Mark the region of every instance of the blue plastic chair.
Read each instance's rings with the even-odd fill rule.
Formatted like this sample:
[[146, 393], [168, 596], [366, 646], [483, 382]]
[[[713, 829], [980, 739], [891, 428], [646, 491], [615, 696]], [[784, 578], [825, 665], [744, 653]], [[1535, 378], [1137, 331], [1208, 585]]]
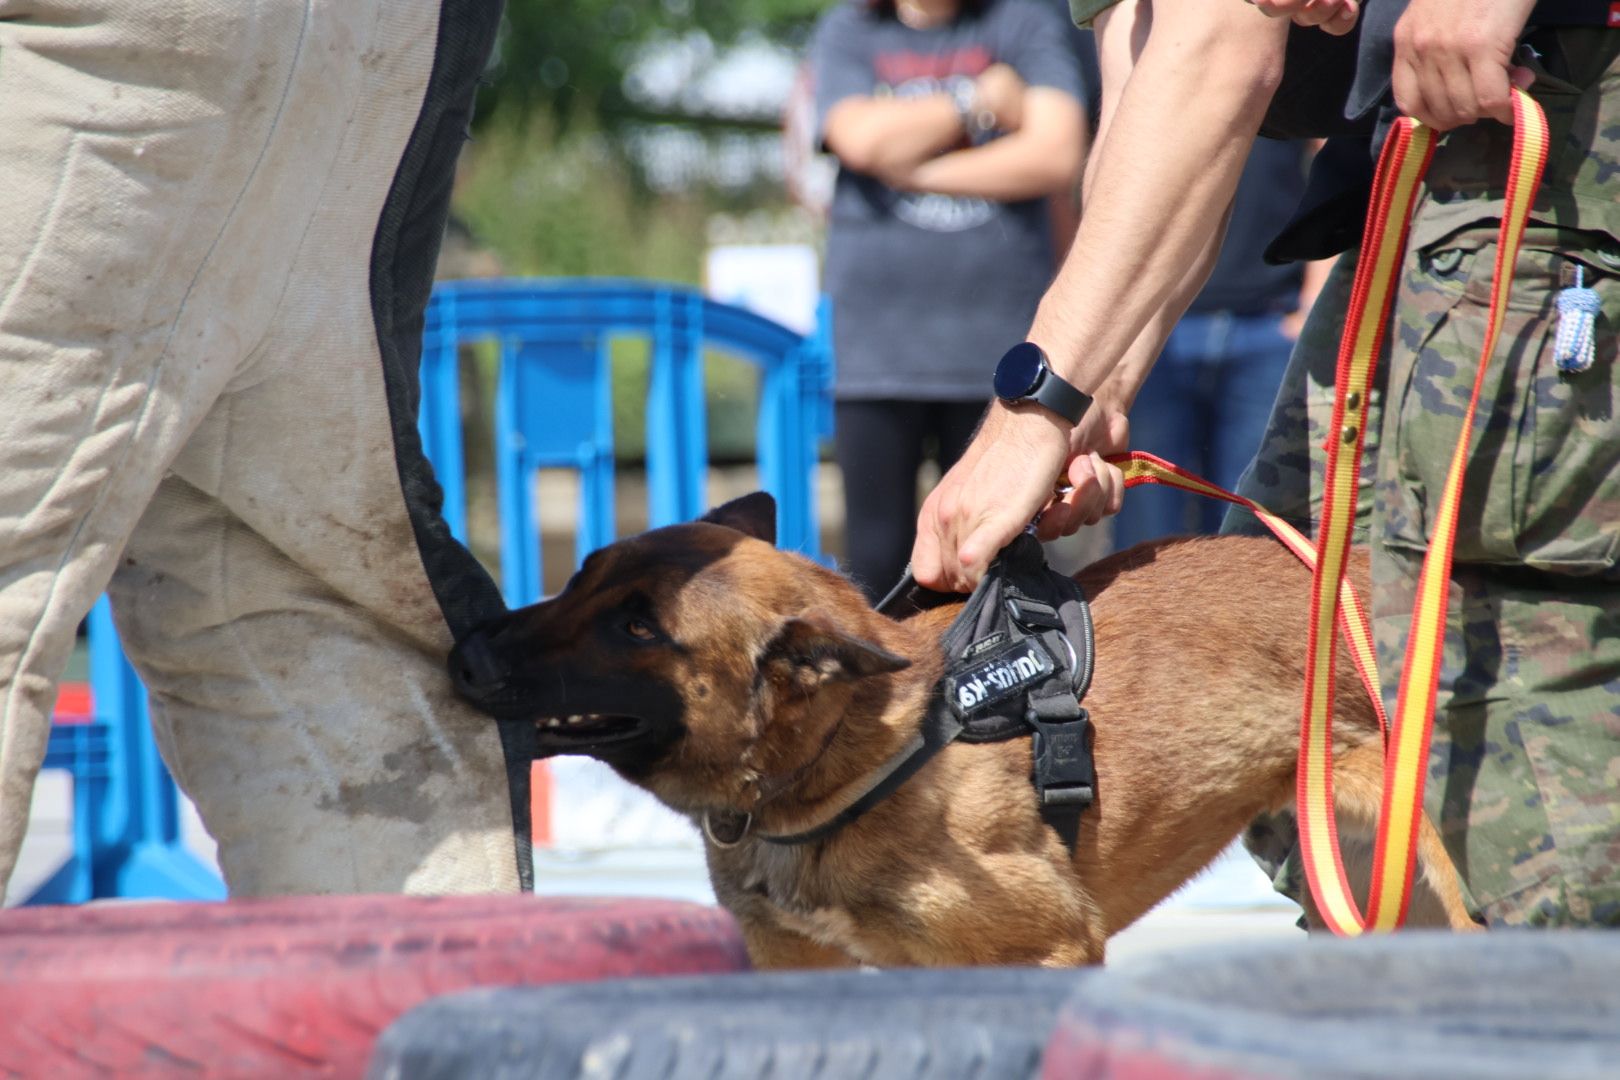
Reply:
[[705, 479], [708, 461], [703, 376], [703, 350], [713, 348], [740, 355], [762, 369], [757, 441], [760, 483], [777, 498], [779, 544], [815, 556], [819, 551], [813, 481], [819, 439], [831, 431], [831, 355], [825, 305], [817, 332], [804, 336], [747, 310], [717, 302], [687, 287], [618, 280], [510, 279], [451, 282], [438, 286], [427, 315], [423, 360], [422, 437], [445, 492], [446, 516], [457, 536], [466, 538], [463, 447], [461, 443], [457, 370], [460, 345], [490, 338], [498, 343], [501, 367], [494, 410], [503, 592], [512, 606], [533, 602], [542, 596], [541, 555], [532, 489], [533, 475], [539, 468], [569, 467], [582, 475], [575, 562], [615, 538], [610, 343], [617, 336], [641, 336], [651, 344], [646, 426], [650, 523], [655, 527], [695, 518], [708, 508]]
[[54, 725], [50, 734], [44, 768], [66, 768], [73, 776], [73, 854], [24, 904], [77, 903], [104, 897], [137, 897], [179, 899], [223, 899], [227, 890], [218, 874], [189, 852], [182, 842], [179, 793], [158, 753], [149, 722], [147, 692], [122, 651], [106, 597], [100, 599], [89, 617], [90, 682], [94, 715], [88, 723]]

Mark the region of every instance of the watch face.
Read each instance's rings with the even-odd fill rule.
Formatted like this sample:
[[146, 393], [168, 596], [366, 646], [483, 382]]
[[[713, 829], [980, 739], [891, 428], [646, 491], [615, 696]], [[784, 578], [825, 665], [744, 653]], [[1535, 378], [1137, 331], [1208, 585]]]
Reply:
[[994, 378], [994, 389], [997, 396], [1007, 400], [1021, 398], [1033, 392], [1042, 374], [1044, 357], [1038, 346], [1027, 342], [1014, 346], [1005, 354], [997, 367]]

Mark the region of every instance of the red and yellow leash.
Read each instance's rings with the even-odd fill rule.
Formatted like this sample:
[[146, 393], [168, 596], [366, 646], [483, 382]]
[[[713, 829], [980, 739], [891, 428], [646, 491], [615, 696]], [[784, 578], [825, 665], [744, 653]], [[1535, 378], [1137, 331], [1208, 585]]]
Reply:
[[[1108, 458], [1108, 462], [1121, 468], [1126, 488], [1147, 484], [1172, 487], [1229, 502], [1243, 507], [1255, 515], [1287, 549], [1313, 570], [1317, 565], [1317, 549], [1308, 538], [1285, 520], [1251, 500], [1220, 487], [1149, 453], [1134, 452]], [[1381, 728], [1387, 733], [1389, 725], [1378, 689], [1379, 684], [1369, 619], [1360, 599], [1349, 581], [1341, 581], [1339, 618], [1353, 661], [1372, 699]]]
[[[1464, 472], [1471, 448], [1473, 419], [1488, 362], [1496, 348], [1522, 235], [1541, 180], [1548, 147], [1548, 128], [1540, 107], [1526, 93], [1515, 89], [1513, 153], [1499, 233], [1492, 300], [1471, 400], [1457, 441], [1420, 576], [1393, 727], [1384, 715], [1366, 613], [1344, 576], [1355, 512], [1368, 398], [1394, 295], [1419, 187], [1434, 151], [1435, 132], [1405, 117], [1395, 124], [1382, 150], [1338, 362], [1321, 516], [1316, 544], [1261, 507], [1152, 456], [1136, 453], [1109, 459], [1124, 470], [1126, 485], [1165, 484], [1245, 506], [1314, 571], [1298, 770], [1297, 808], [1302, 856], [1311, 892], [1327, 926], [1341, 936], [1392, 930], [1403, 924], [1409, 902], [1446, 621], [1448, 590]], [[1337, 628], [1341, 628], [1386, 732], [1385, 781], [1367, 914], [1364, 918], [1347, 881], [1333, 814], [1332, 717]]]

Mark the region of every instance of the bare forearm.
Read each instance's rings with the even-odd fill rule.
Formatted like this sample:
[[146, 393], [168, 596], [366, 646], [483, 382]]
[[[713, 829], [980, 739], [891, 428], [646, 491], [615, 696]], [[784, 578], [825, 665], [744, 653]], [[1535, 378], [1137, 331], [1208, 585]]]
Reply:
[[1231, 211], [1230, 202], [1221, 216], [1220, 224], [1210, 235], [1202, 250], [1187, 267], [1160, 307], [1151, 314], [1143, 328], [1093, 396], [1122, 413], [1128, 413], [1171, 332], [1206, 283], [1219, 257]]
[[1177, 17], [1187, 9], [1161, 1], [1155, 5], [1153, 24], [1096, 153], [1100, 156], [1088, 176], [1085, 213], [1067, 261], [1041, 304], [1029, 336], [1045, 348], [1059, 372], [1084, 389], [1100, 386], [1156, 317], [1170, 323], [1180, 311], [1159, 311], [1185, 291], [1185, 277], [1216, 235], [1280, 72], [1284, 25], [1272, 22], [1237, 0], [1196, 0], [1221, 17], [1201, 22]]
[[1053, 239], [1054, 270], [1061, 265], [1073, 240], [1078, 224], [1079, 216], [1078, 185], [1055, 193], [1049, 199], [1048, 216]]
[[1015, 134], [976, 147], [950, 152], [923, 163], [910, 172], [903, 182], [908, 189], [957, 196], [972, 196], [1006, 202], [1042, 197], [1072, 188], [1079, 169], [1079, 153], [1054, 153], [1049, 146]]
[[849, 170], [884, 178], [905, 173], [961, 142], [963, 130], [955, 104], [944, 93], [909, 99], [852, 98], [839, 102], [828, 115], [825, 127], [827, 146]]
[[1045, 87], [1034, 87], [1024, 94], [1022, 124], [1018, 130], [982, 145], [949, 152], [920, 164], [896, 182], [911, 189], [948, 195], [981, 197], [1006, 202], [1043, 197], [1067, 189], [1072, 189], [1084, 158], [1085, 116], [1079, 101], [1065, 92]]
[[[1085, 210], [1077, 237], [1057, 280], [1043, 299], [1029, 337], [1045, 349], [1059, 373], [1082, 388], [1133, 398], [1152, 345], [1184, 300], [1191, 277], [1201, 281], [1208, 270], [1199, 265], [1215, 235], [1280, 72], [1286, 24], [1274, 23], [1240, 0], [1123, 0], [1126, 18], [1110, 25], [1146, 35], [1138, 53], [1135, 32], [1119, 38], [1101, 27], [1105, 109], [1111, 84], [1109, 58], [1122, 56], [1131, 69], [1118, 109], [1103, 121], [1096, 172], [1088, 173]], [[1117, 512], [1123, 492], [1122, 472], [1098, 456], [1128, 444], [1126, 414], [1105, 400], [1088, 410], [1074, 431], [1051, 411], [993, 402], [973, 442], [922, 506], [912, 570], [922, 584], [965, 591], [976, 583], [997, 552], [1043, 508], [1039, 534], [1050, 539]], [[1053, 503], [1051, 480], [1061, 472], [1073, 487]]]

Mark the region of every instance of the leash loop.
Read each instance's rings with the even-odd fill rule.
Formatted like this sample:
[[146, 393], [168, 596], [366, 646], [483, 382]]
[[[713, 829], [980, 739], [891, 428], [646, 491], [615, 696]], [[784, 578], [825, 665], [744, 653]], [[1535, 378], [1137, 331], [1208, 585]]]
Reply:
[[[1303, 862], [1313, 899], [1326, 925], [1340, 937], [1393, 930], [1403, 924], [1409, 906], [1447, 613], [1447, 597], [1463, 480], [1484, 373], [1497, 346], [1521, 239], [1540, 183], [1548, 148], [1548, 127], [1540, 107], [1527, 93], [1513, 90], [1514, 133], [1486, 332], [1471, 399], [1456, 443], [1419, 580], [1393, 726], [1385, 715], [1367, 614], [1345, 577], [1366, 428], [1366, 405], [1384, 338], [1420, 184], [1433, 154], [1436, 132], [1406, 117], [1396, 122], [1381, 152], [1337, 366], [1321, 517], [1315, 545], [1277, 515], [1153, 456], [1139, 452], [1108, 458], [1124, 472], [1126, 486], [1164, 484], [1245, 506], [1313, 571], [1296, 799]], [[1348, 882], [1338, 842], [1333, 797], [1332, 707], [1337, 633], [1341, 630], [1386, 737], [1384, 786], [1367, 914], [1364, 918]]]
[[1341, 937], [1399, 928], [1409, 905], [1447, 612], [1447, 596], [1463, 479], [1484, 373], [1497, 345], [1520, 243], [1539, 184], [1547, 155], [1548, 129], [1540, 107], [1522, 90], [1513, 91], [1514, 134], [1486, 333], [1470, 402], [1459, 433], [1419, 581], [1393, 725], [1385, 757], [1385, 780], [1367, 915], [1364, 919], [1346, 880], [1333, 814], [1331, 733], [1335, 621], [1353, 520], [1364, 437], [1364, 409], [1387, 324], [1419, 186], [1434, 152], [1435, 132], [1405, 117], [1394, 126], [1382, 152], [1339, 358], [1331, 430], [1345, 432], [1344, 440], [1330, 439], [1308, 637], [1297, 799], [1302, 853], [1311, 893], [1326, 924]]

